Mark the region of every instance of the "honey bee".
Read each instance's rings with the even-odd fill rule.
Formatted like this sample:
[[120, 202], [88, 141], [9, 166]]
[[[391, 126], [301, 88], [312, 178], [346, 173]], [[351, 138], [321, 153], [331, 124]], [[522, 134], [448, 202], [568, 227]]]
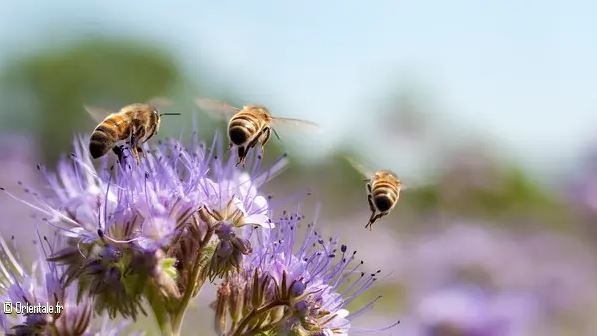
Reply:
[[354, 168], [365, 177], [368, 201], [369, 206], [372, 213], [365, 227], [371, 230], [374, 223], [379, 219], [388, 214], [396, 205], [399, 199], [400, 192], [403, 186], [401, 181], [394, 172], [384, 169], [373, 172], [351, 158], [346, 158]]
[[121, 164], [124, 157], [123, 152], [123, 142], [129, 145], [131, 152], [135, 158], [137, 165], [141, 164], [140, 163], [139, 153], [143, 153], [141, 145], [147, 141], [156, 134], [159, 128], [161, 116], [166, 115], [180, 115], [180, 113], [159, 113], [157, 107], [168, 103], [164, 100], [155, 99], [147, 103], [135, 103], [123, 107], [117, 112], [112, 111], [97, 107], [85, 106], [86, 111], [99, 123], [92, 133], [89, 144], [89, 149], [91, 156], [95, 159], [103, 156], [111, 150], [117, 155]]
[[277, 132], [273, 127], [281, 124], [285, 124], [303, 128], [318, 128], [318, 125], [312, 122], [298, 119], [276, 117], [272, 116], [267, 108], [261, 105], [251, 104], [240, 108], [229, 105], [224, 102], [212, 99], [198, 98], [195, 102], [199, 107], [207, 112], [211, 112], [215, 113], [219, 116], [225, 116], [229, 118], [228, 125], [228, 132], [229, 144], [226, 150], [230, 150], [233, 146], [237, 146], [238, 158], [236, 166], [242, 165], [244, 168], [248, 151], [259, 143], [261, 148], [262, 153], [272, 133], [279, 139]]

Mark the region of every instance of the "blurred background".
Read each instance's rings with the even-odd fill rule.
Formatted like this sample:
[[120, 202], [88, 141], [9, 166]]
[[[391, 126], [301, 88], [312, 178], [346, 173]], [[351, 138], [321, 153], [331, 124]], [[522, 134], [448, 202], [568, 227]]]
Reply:
[[[243, 2], [172, 1], [84, 2], [62, 0], [49, 2], [3, 2], [0, 11], [0, 185], [19, 193], [18, 180], [28, 185], [41, 185], [35, 164], [54, 165], [61, 155], [68, 155], [74, 133], [90, 133], [95, 124], [83, 110], [83, 103], [115, 109], [127, 104], [165, 95], [177, 103], [168, 109], [184, 115], [164, 118], [158, 138], [189, 136], [194, 122], [205, 141], [226, 124], [208, 117], [192, 103], [196, 96], [221, 99], [239, 106], [254, 102], [268, 106], [274, 115], [317, 121], [324, 131], [315, 135], [292, 129], [280, 129], [281, 140], [272, 139], [267, 148], [266, 160], [288, 151], [292, 166], [268, 187], [268, 194], [299, 194], [309, 187], [314, 193], [305, 203], [306, 210], [322, 203], [318, 226], [358, 250], [370, 270], [382, 269], [386, 274], [360, 303], [383, 293], [384, 297], [371, 312], [354, 325], [373, 329], [401, 319], [400, 327], [380, 334], [445, 336], [468, 335], [595, 335], [597, 306], [597, 96], [596, 4], [588, 1], [501, 1], [497, 2], [377, 1], [373, 3], [337, 1], [288, 3], [259, 1]], [[371, 232], [363, 229], [369, 215], [363, 179], [344, 159], [348, 154], [372, 169], [392, 168], [410, 188], [401, 193], [400, 203], [391, 214], [377, 222]], [[29, 209], [0, 194], [1, 235], [27, 241], [38, 223]], [[196, 331], [194, 323], [211, 323], [200, 301], [188, 317], [187, 332]], [[151, 319], [136, 324], [154, 333]]]

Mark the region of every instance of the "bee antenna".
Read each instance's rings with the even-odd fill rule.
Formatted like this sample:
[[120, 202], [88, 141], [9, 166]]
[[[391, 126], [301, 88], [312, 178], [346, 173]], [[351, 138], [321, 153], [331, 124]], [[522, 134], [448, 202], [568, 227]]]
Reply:
[[280, 138], [277, 132], [273, 127], [272, 130], [277, 139], [280, 140]]
[[160, 113], [160, 116], [169, 115], [181, 115], [181, 113]]

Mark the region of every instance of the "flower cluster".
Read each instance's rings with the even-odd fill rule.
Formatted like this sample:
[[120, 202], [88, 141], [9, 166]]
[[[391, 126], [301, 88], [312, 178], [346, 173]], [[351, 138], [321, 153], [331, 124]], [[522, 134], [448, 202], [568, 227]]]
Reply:
[[[269, 334], [267, 335], [347, 335], [351, 325], [350, 320], [358, 316], [365, 308], [351, 314], [346, 308], [348, 304], [371, 285], [380, 271], [368, 274], [359, 269], [363, 262], [356, 259], [356, 251], [349, 252], [346, 245], [342, 245], [332, 238], [324, 239], [315, 230], [312, 224], [308, 224], [304, 240], [296, 241], [300, 222], [304, 218], [298, 214], [284, 215], [278, 221], [280, 229], [272, 230], [269, 236], [250, 257], [246, 258], [240, 271], [227, 279], [219, 288], [217, 300], [214, 304], [216, 311], [216, 327], [221, 334], [242, 335]], [[364, 306], [370, 306], [375, 300]]]
[[[87, 143], [83, 137], [75, 139], [73, 153], [59, 162], [54, 174], [39, 165], [38, 169], [47, 180], [49, 192], [28, 191], [29, 199], [13, 197], [40, 212], [44, 221], [61, 237], [48, 253], [46, 262], [53, 286], [59, 289], [75, 288], [78, 313], [62, 320], [81, 327], [74, 334], [81, 334], [94, 313], [134, 319], [148, 311], [152, 312], [163, 334], [178, 335], [188, 306], [206, 283], [220, 282], [217, 298], [214, 303], [216, 333], [223, 335], [316, 335], [347, 334], [351, 321], [374, 302], [351, 314], [346, 307], [375, 281], [376, 276], [358, 270], [362, 262], [334, 239], [323, 240], [310, 223], [302, 244], [298, 232], [301, 215], [283, 216], [276, 220], [268, 198], [260, 193], [261, 187], [283, 170], [287, 161], [285, 154], [266, 169], [262, 169], [260, 157], [251, 154], [248, 172], [237, 169], [234, 156], [224, 160], [225, 152], [221, 139], [217, 135], [210, 147], [194, 138], [188, 146], [177, 140], [160, 141], [157, 145], [144, 145], [141, 163], [111, 164], [112, 158], [104, 157], [95, 165], [87, 150]], [[48, 292], [46, 298], [64, 297], [65, 293]]]

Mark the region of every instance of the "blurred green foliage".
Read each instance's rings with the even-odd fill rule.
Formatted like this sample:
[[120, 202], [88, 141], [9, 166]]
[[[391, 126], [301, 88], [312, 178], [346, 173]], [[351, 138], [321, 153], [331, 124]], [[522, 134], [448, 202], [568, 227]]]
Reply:
[[476, 218], [482, 219], [489, 218], [507, 224], [519, 225], [523, 222], [538, 224], [556, 229], [569, 229], [570, 214], [564, 201], [560, 199], [556, 193], [551, 193], [530, 179], [528, 175], [516, 167], [502, 167], [501, 171], [489, 172], [478, 172], [486, 174], [484, 183], [471, 183], [466, 172], [450, 171], [445, 171], [439, 176], [437, 184], [410, 191], [409, 197], [404, 199], [410, 209], [416, 209], [421, 213], [437, 212], [455, 217]]
[[120, 40], [96, 39], [82, 42], [63, 48], [36, 53], [26, 57], [13, 60], [0, 73], [0, 86], [4, 91], [11, 94], [3, 100], [13, 100], [6, 105], [4, 113], [14, 116], [28, 116], [35, 121], [31, 123], [21, 117], [13, 121], [18, 125], [3, 125], [8, 128], [19, 128], [27, 132], [37, 133], [47, 160], [55, 160], [59, 154], [70, 148], [73, 133], [91, 125], [90, 118], [83, 109], [83, 104], [102, 105], [114, 109], [118, 108], [116, 104], [123, 104], [145, 101], [154, 96], [163, 95], [173, 86], [182, 80], [182, 76], [173, 58], [162, 50], [136, 42]]

